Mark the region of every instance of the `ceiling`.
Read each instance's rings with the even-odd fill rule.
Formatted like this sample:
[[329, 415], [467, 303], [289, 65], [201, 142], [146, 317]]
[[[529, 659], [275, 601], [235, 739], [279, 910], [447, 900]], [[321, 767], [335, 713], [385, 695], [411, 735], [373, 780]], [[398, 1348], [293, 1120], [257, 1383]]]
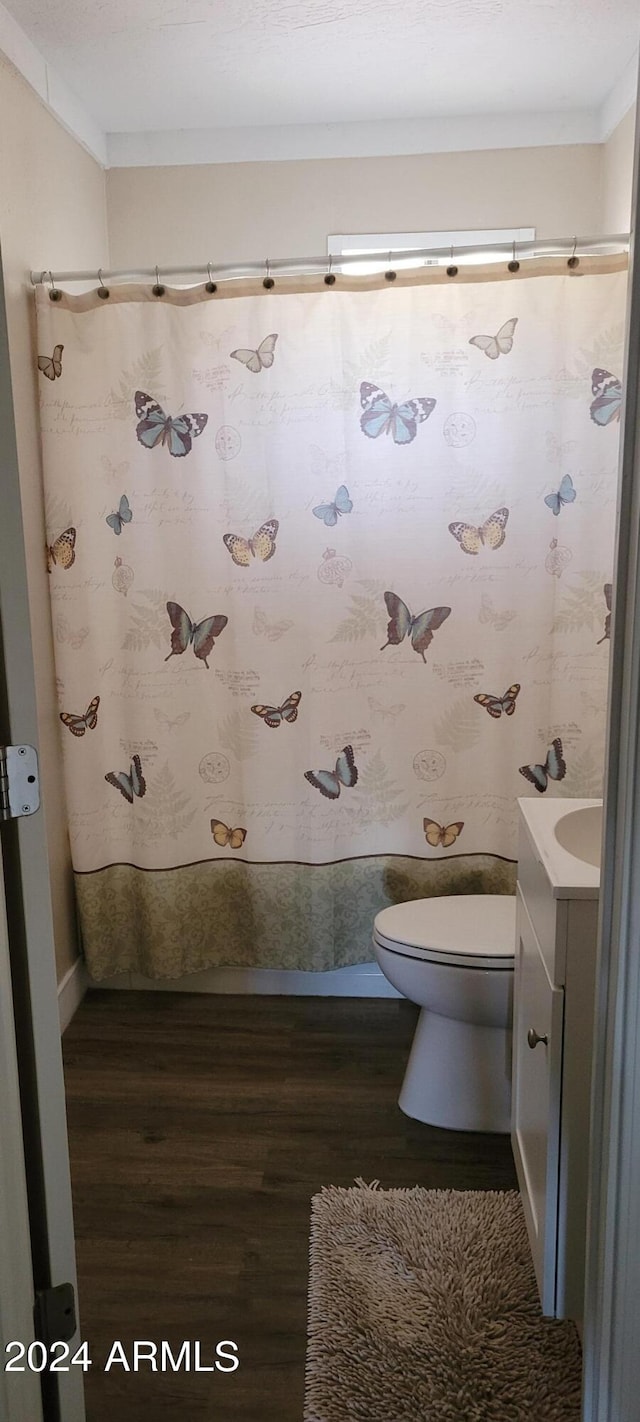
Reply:
[[98, 0], [4, 0], [6, 10], [104, 133], [243, 129], [260, 127], [456, 119], [460, 117], [567, 114], [598, 109], [618, 82], [638, 44], [640, 13], [639, 0]]

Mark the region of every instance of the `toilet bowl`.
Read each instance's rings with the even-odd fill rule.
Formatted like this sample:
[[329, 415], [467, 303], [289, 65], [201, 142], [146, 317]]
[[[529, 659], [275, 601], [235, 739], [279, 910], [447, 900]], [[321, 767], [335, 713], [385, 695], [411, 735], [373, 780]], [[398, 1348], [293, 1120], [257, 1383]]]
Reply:
[[511, 1031], [516, 919], [514, 895], [467, 895], [415, 900], [388, 907], [376, 916], [373, 933], [374, 954], [384, 975], [398, 991], [421, 1008], [399, 1099], [400, 1108], [409, 1116], [427, 1124], [456, 1130], [508, 1133], [510, 1129], [511, 1095]]

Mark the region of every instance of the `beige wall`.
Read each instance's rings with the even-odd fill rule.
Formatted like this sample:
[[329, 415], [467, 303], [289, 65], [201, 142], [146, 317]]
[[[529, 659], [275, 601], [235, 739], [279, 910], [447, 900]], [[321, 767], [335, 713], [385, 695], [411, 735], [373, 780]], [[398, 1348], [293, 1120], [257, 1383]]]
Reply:
[[76, 956], [75, 918], [60, 757], [58, 710], [55, 689], [50, 611], [44, 550], [44, 526], [34, 344], [33, 296], [28, 274], [30, 269], [108, 266], [108, 252], [104, 174], [96, 162], [61, 127], [5, 58], [0, 55], [0, 239], [4, 272], [13, 393], [20, 472], [40, 734], [41, 778], [49, 849], [58, 977], [62, 977]]
[[602, 232], [609, 233], [629, 231], [631, 202], [635, 124], [635, 106], [625, 116], [603, 147], [603, 213]]
[[115, 268], [214, 261], [226, 262], [255, 260], [270, 256], [324, 254], [327, 234], [535, 226], [539, 236], [598, 232], [601, 220], [602, 145], [585, 145], [399, 157], [117, 169], [106, 173], [111, 257]]

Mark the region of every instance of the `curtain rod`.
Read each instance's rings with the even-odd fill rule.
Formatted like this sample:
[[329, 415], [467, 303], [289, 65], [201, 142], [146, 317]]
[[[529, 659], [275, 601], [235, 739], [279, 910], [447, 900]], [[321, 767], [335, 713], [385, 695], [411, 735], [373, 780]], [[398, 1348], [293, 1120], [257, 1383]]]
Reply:
[[368, 253], [350, 253], [310, 258], [285, 257], [247, 263], [218, 265], [211, 261], [195, 266], [167, 266], [142, 269], [63, 271], [30, 271], [31, 284], [35, 286], [47, 282], [106, 280], [122, 282], [177, 277], [228, 280], [266, 273], [324, 273], [333, 265], [338, 269], [379, 260], [381, 270], [397, 261], [406, 261], [410, 255], [418, 265], [431, 258], [457, 258], [493, 255], [519, 260], [544, 256], [561, 256], [567, 253], [573, 256], [606, 254], [613, 248], [629, 249], [629, 233], [594, 237], [549, 238], [541, 240], [424, 248], [391, 250], [386, 254]]

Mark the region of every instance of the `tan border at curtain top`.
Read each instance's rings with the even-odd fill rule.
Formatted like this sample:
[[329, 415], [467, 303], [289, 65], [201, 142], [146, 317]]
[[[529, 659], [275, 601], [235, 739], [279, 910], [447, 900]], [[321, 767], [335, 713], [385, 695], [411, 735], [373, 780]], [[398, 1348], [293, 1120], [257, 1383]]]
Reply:
[[[382, 273], [364, 276], [336, 275], [335, 285], [325, 286], [323, 272], [310, 275], [275, 275], [273, 288], [265, 290], [261, 277], [233, 280], [221, 279], [215, 294], [208, 292], [204, 283], [187, 287], [164, 287], [163, 296], [153, 295], [153, 283], [122, 283], [109, 286], [109, 298], [100, 297], [99, 288], [76, 296], [63, 290], [54, 304], [57, 308], [78, 312], [108, 307], [113, 304], [146, 302], [183, 306], [260, 295], [266, 300], [285, 294], [324, 293], [328, 299], [342, 291], [393, 291], [402, 287], [443, 286], [504, 282], [516, 283], [542, 277], [566, 277], [571, 279], [627, 271], [629, 255], [624, 252], [612, 255], [581, 257], [577, 268], [568, 268], [566, 258], [528, 258], [522, 261], [517, 272], [510, 272], [502, 262], [460, 267], [455, 277], [448, 277], [446, 267], [431, 267], [414, 271], [399, 271], [390, 283]], [[40, 284], [35, 290], [38, 303], [49, 300], [49, 287]]]

